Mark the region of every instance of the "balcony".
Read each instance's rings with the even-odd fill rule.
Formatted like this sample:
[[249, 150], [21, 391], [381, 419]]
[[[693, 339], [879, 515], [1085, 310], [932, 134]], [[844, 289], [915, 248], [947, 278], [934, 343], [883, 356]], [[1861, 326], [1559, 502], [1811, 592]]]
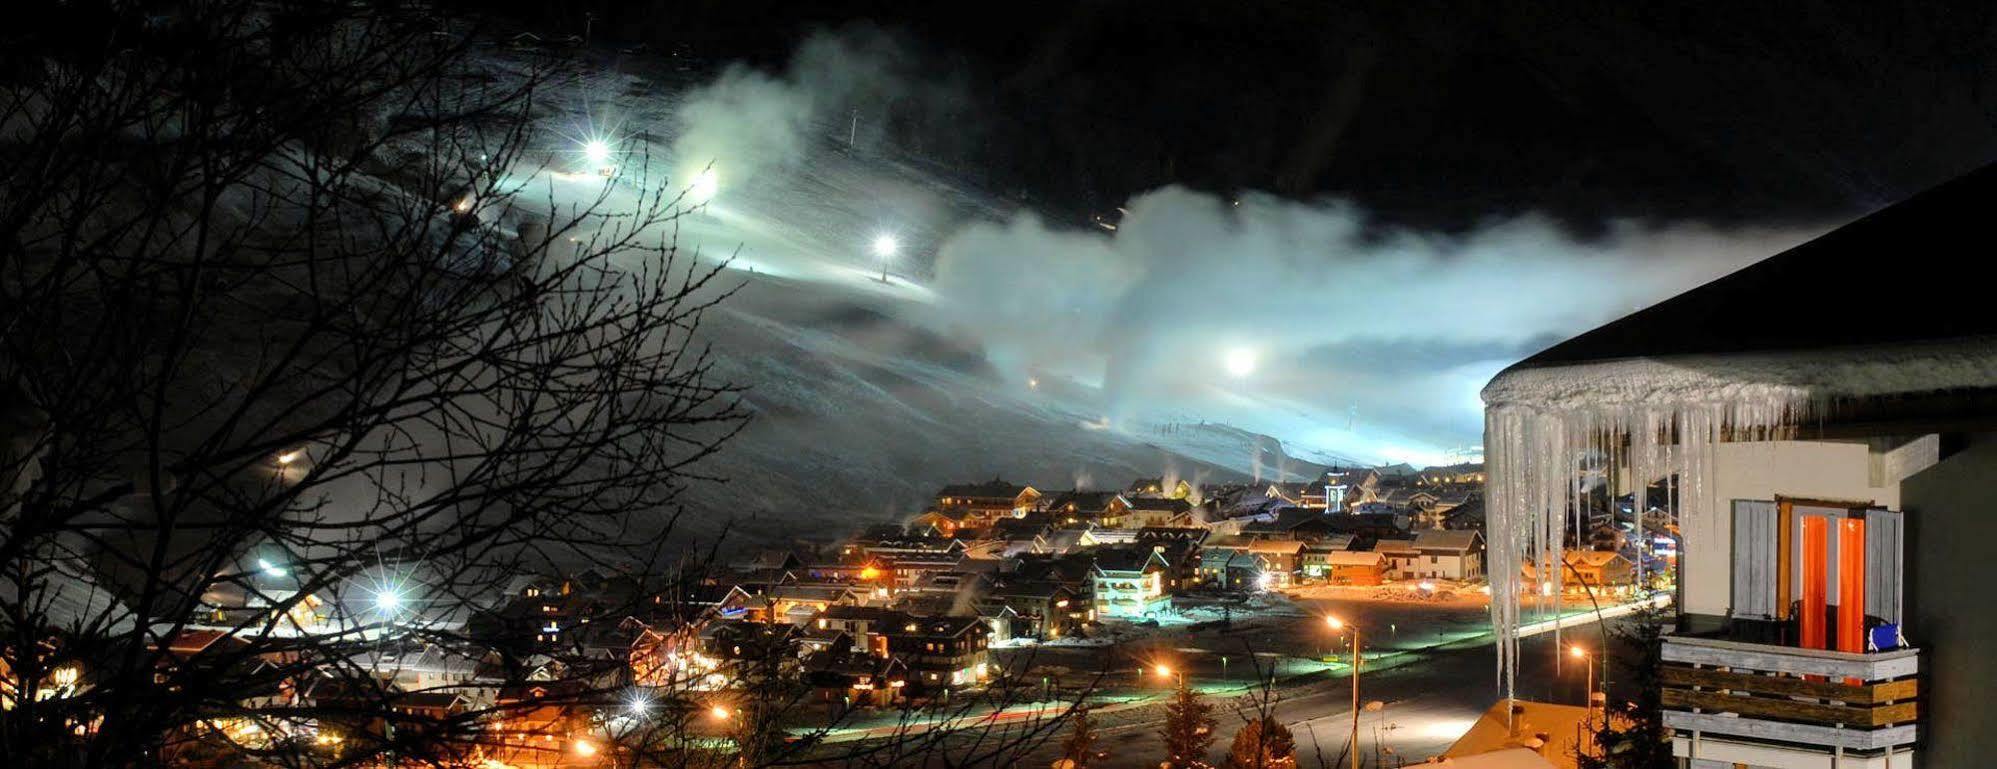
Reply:
[[1907, 750], [1918, 738], [1920, 650], [1912, 647], [1870, 654], [1789, 647], [1719, 638], [1665, 636], [1660, 674], [1665, 725], [1677, 731], [1679, 756], [1726, 762], [1729, 742], [1744, 741], [1787, 751], [1803, 751], [1843, 757], [1844, 766], [1907, 766]]

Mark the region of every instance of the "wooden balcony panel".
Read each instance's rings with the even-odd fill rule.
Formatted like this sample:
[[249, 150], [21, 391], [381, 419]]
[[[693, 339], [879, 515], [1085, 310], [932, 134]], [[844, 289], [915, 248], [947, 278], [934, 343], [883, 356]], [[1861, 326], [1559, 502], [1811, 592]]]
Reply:
[[1665, 636], [1662, 648], [1662, 659], [1669, 663], [1841, 678], [1856, 678], [1867, 681], [1882, 681], [1915, 675], [1920, 669], [1920, 650], [1912, 648], [1875, 653], [1857, 653], [1811, 649], [1687, 636]]
[[1839, 680], [1809, 680], [1785, 676], [1774, 676], [1751, 672], [1666, 665], [1660, 667], [1660, 680], [1665, 686], [1696, 687], [1752, 692], [1760, 694], [1802, 696], [1835, 700], [1851, 704], [1870, 705], [1911, 700], [1918, 698], [1918, 680], [1911, 678], [1901, 680], [1852, 685]]
[[1691, 709], [1732, 713], [1744, 716], [1802, 722], [1831, 726], [1842, 724], [1847, 727], [1872, 728], [1914, 722], [1918, 716], [1918, 702], [1904, 702], [1896, 704], [1864, 707], [1806, 702], [1783, 698], [1725, 694], [1717, 691], [1696, 691], [1670, 688], [1662, 690], [1662, 705], [1667, 708]]
[[1875, 729], [1856, 729], [1768, 720], [1721, 713], [1694, 713], [1667, 709], [1662, 714], [1665, 726], [1674, 730], [1812, 745], [1835, 746], [1859, 750], [1872, 750], [1913, 744], [1920, 737], [1917, 725], [1910, 723]]

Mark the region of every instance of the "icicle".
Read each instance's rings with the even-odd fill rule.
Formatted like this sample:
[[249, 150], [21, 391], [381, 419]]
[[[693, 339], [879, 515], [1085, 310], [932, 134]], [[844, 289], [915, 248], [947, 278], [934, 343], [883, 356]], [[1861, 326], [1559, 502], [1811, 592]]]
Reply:
[[[1515, 697], [1522, 601], [1529, 595], [1544, 609], [1542, 584], [1559, 585], [1565, 575], [1564, 534], [1570, 521], [1578, 535], [1586, 535], [1588, 489], [1583, 474], [1599, 473], [1611, 506], [1625, 484], [1631, 490], [1638, 537], [1646, 536], [1643, 521], [1649, 506], [1648, 487], [1661, 479], [1670, 480], [1663, 511], [1687, 531], [1704, 531], [1722, 512], [1712, 479], [1717, 445], [1730, 439], [1767, 440], [1808, 411], [1809, 398], [1794, 390], [1769, 389], [1749, 392], [1723, 391], [1692, 400], [1653, 402], [1638, 398], [1617, 402], [1575, 404], [1492, 403], [1486, 411], [1488, 557], [1492, 597], [1491, 618], [1497, 640], [1496, 681], [1508, 699]], [[1562, 611], [1562, 591], [1554, 590], [1550, 601], [1555, 617]], [[1525, 585], [1522, 576], [1529, 565], [1540, 584]], [[1639, 547], [1638, 579], [1642, 586], [1644, 574]]]

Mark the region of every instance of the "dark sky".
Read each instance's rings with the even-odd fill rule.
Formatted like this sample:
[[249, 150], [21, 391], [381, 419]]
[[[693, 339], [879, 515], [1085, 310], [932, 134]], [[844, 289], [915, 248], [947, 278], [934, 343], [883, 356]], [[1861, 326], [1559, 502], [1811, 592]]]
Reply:
[[[1174, 182], [1211, 190], [1265, 189], [1300, 197], [1347, 195], [1390, 219], [1450, 229], [1525, 210], [1550, 211], [1582, 229], [1611, 216], [1758, 223], [1847, 218], [1966, 171], [1996, 156], [1997, 3], [1860, 4], [1807, 2], [1708, 4], [1696, 13], [1660, 3], [1581, 4], [1088, 2], [1050, 8], [1019, 4], [663, 0], [598, 4], [597, 34], [692, 52], [708, 67], [734, 59], [775, 65], [808, 30], [870, 22], [911, 40], [926, 74], [966, 85], [975, 114], [903, 121], [897, 128], [924, 156], [1008, 193], [1063, 208], [1103, 211], [1139, 191]], [[590, 2], [522, 5], [546, 28], [569, 24]]]

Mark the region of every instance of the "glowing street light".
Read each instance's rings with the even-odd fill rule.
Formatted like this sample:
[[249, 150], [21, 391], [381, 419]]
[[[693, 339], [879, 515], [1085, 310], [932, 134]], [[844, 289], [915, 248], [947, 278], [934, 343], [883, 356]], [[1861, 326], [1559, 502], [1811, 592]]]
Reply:
[[400, 611], [404, 607], [405, 599], [395, 588], [384, 588], [374, 595], [373, 600], [376, 611], [385, 615], [392, 615]]
[[649, 714], [652, 706], [651, 698], [641, 690], [635, 690], [627, 697], [626, 708], [627, 714], [633, 718], [642, 718]]
[[1173, 676], [1173, 670], [1168, 665], [1160, 664], [1155, 667], [1155, 674], [1161, 678], [1167, 678]]
[[[1350, 751], [1352, 758], [1351, 769], [1359, 769], [1358, 755], [1360, 715], [1362, 711], [1360, 697], [1360, 678], [1363, 656], [1361, 644], [1361, 630], [1356, 624], [1351, 627], [1352, 632], [1351, 657], [1351, 696], [1353, 717], [1350, 744], [1356, 748]], [[1344, 628], [1347, 623], [1335, 616], [1326, 616], [1326, 624], [1335, 631]]]
[[297, 461], [302, 456], [302, 452], [298, 450], [292, 450], [279, 453], [276, 458], [277, 463], [282, 466], [287, 466]]
[[871, 250], [880, 262], [881, 266], [881, 282], [888, 283], [887, 270], [888, 262], [898, 253], [899, 245], [897, 239], [889, 234], [883, 233], [877, 235], [872, 242]]
[[725, 707], [721, 705], [713, 705], [709, 711], [710, 715], [717, 720], [725, 721], [730, 719], [732, 715], [730, 711]]
[[582, 150], [584, 159], [592, 170], [596, 170], [600, 173], [607, 173], [611, 166], [612, 149], [606, 141], [600, 138], [590, 138], [585, 142]]
[[1594, 716], [1594, 671], [1594, 666], [1589, 652], [1579, 645], [1569, 646], [1570, 655], [1583, 661], [1583, 665], [1586, 671], [1586, 688], [1584, 696], [1585, 703], [1585, 718], [1591, 730], [1593, 728]]
[[258, 569], [267, 575], [273, 577], [282, 577], [286, 575], [286, 571], [282, 568], [277, 566], [265, 559], [259, 558], [256, 562]]
[[590, 757], [595, 756], [598, 752], [597, 746], [592, 742], [586, 739], [578, 739], [573, 744], [572, 749], [575, 754], [582, 757]]

